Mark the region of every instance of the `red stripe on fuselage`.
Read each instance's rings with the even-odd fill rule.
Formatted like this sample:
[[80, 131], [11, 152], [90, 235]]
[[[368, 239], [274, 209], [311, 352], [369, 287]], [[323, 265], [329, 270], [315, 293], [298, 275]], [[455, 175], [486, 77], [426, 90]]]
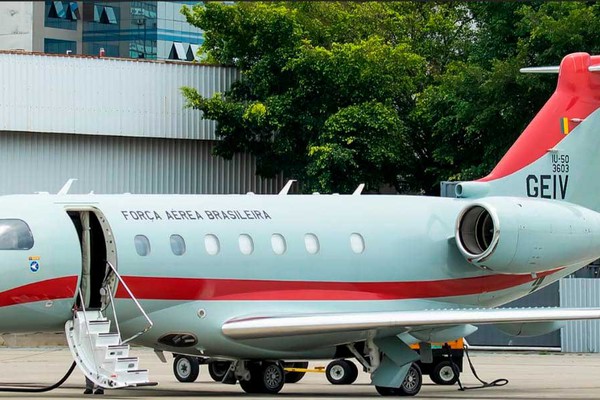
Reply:
[[56, 278], [32, 283], [14, 288], [0, 293], [0, 307], [48, 300], [67, 299], [74, 297], [76, 290], [78, 276], [68, 276], [66, 277]]
[[[128, 276], [123, 278], [137, 299], [154, 300], [261, 300], [268, 301], [301, 300], [325, 301], [332, 300], [391, 300], [432, 298], [473, 295], [506, 289], [531, 282], [564, 269], [559, 268], [539, 273], [533, 278], [531, 274], [493, 275], [466, 278], [424, 281], [386, 282], [341, 282], [222, 279], [153, 277]], [[116, 298], [129, 298], [121, 285], [116, 294]]]

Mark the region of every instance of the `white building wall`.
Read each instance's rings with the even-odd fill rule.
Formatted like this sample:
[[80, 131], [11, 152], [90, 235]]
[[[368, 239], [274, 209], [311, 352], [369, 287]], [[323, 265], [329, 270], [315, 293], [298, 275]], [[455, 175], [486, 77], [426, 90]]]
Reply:
[[215, 122], [201, 118], [200, 111], [185, 108], [185, 100], [181, 92], [181, 86], [196, 87], [203, 96], [211, 96], [217, 92], [224, 92], [240, 75], [234, 68], [183, 63], [157, 62], [126, 59], [113, 59], [83, 56], [37, 55], [0, 52], [0, 131], [63, 133], [186, 139], [214, 139]]
[[0, 195], [30, 193], [41, 191], [56, 193], [69, 178], [77, 178], [71, 189], [70, 193], [88, 193], [92, 191], [99, 194], [121, 193], [152, 194], [221, 194], [254, 192], [259, 193], [277, 193], [283, 185], [282, 177], [270, 180], [260, 178], [255, 175], [255, 159], [247, 155], [237, 155], [230, 161], [212, 155], [214, 141], [204, 141], [163, 139], [151, 139], [109, 136], [0, 132]]
[[0, 49], [11, 49], [15, 50], [19, 49], [29, 51], [33, 51], [33, 14], [34, 2], [9, 1], [5, 2], [3, 0], [0, 4]]

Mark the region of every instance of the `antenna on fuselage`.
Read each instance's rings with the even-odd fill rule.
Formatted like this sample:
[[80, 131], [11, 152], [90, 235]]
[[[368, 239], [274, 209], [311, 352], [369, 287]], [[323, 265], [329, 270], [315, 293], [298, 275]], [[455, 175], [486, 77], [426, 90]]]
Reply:
[[278, 194], [281, 195], [287, 195], [291, 187], [296, 180], [292, 179], [290, 180], [288, 180], [288, 181]]
[[358, 186], [352, 194], [353, 195], [361, 195], [362, 192], [365, 186], [364, 182], [358, 185]]
[[58, 195], [66, 195], [70, 189], [73, 182], [77, 180], [76, 178], [72, 178], [68, 180], [59, 191], [57, 194]]

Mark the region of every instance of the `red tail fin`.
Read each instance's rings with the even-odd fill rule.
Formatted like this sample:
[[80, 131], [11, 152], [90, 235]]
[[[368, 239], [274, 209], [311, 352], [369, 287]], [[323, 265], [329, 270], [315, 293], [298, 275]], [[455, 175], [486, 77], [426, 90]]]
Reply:
[[587, 69], [592, 65], [600, 63], [600, 56], [591, 56], [586, 53], [575, 53], [567, 56], [562, 60], [560, 67], [557, 88], [555, 92], [500, 161], [489, 175], [478, 181], [483, 182], [492, 181], [504, 177], [522, 169], [540, 158], [550, 149], [559, 143], [567, 134], [561, 128], [561, 121], [571, 125], [571, 129], [576, 126], [577, 122], [586, 118], [594, 111], [600, 107], [600, 74], [591, 72]]

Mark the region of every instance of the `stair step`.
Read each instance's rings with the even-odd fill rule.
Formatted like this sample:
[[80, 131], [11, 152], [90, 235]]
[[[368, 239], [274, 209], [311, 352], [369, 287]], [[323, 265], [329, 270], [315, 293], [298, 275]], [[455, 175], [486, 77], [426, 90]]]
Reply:
[[91, 336], [95, 347], [105, 347], [112, 346], [120, 344], [120, 336], [115, 333], [99, 333], [97, 334], [92, 334]]
[[88, 324], [89, 328], [89, 332], [90, 334], [97, 333], [109, 333], [110, 331], [110, 321], [106, 320], [107, 321], [95, 320], [93, 321], [89, 321]]
[[139, 366], [139, 359], [136, 357], [121, 357], [114, 359], [106, 360], [102, 365], [103, 369], [110, 373], [117, 372], [136, 370], [138, 370]]
[[148, 369], [139, 369], [135, 370], [121, 371], [110, 375], [111, 379], [121, 382], [125, 383], [127, 385], [131, 385], [142, 384], [148, 382]]
[[85, 312], [81, 311], [77, 311], [76, 314], [76, 318], [78, 319], [90, 321], [93, 320], [107, 320], [106, 318], [99, 309], [91, 310], [87, 309]]
[[128, 357], [130, 348], [129, 345], [109, 345], [111, 346], [99, 348], [95, 350], [96, 352], [97, 359], [102, 360], [116, 359], [119, 358]]

